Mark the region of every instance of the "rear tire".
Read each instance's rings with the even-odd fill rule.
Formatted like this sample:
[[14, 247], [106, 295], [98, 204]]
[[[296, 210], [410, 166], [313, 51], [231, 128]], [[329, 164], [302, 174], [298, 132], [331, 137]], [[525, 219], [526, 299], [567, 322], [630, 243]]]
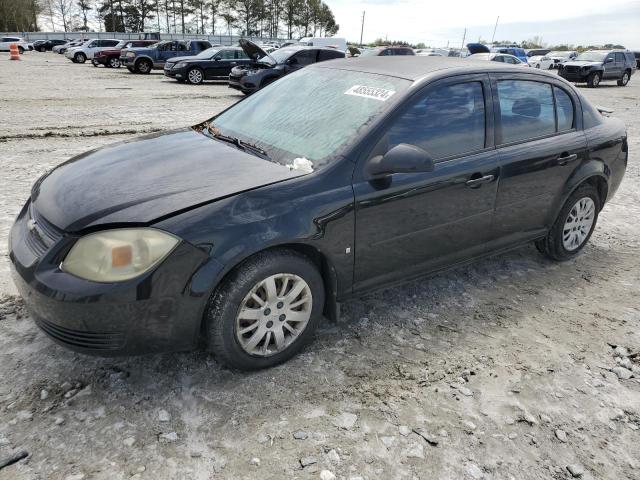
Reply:
[[19, 46], [18, 49], [20, 55], [22, 55], [24, 52], [25, 51], [23, 47]]
[[322, 278], [315, 265], [305, 256], [297, 252], [288, 250], [274, 250], [257, 253], [234, 269], [212, 295], [205, 317], [207, 344], [218, 360], [229, 367], [244, 370], [254, 370], [271, 367], [287, 360], [300, 351], [312, 338], [321, 318], [324, 305], [324, 286]]
[[[587, 243], [595, 228], [601, 206], [601, 201], [595, 187], [589, 184], [583, 184], [572, 193], [565, 203], [552, 227], [546, 237], [535, 242], [537, 249], [546, 256], [557, 261], [564, 261], [575, 257]], [[589, 209], [592, 203], [593, 209]]]
[[596, 88], [599, 86], [602, 76], [603, 75], [599, 72], [593, 72], [588, 76], [587, 83], [588, 87], [592, 88]]
[[628, 84], [630, 77], [630, 72], [631, 71], [627, 70], [623, 73], [623, 76], [617, 81], [617, 85], [620, 86], [625, 86]]
[[120, 68], [121, 64], [119, 58], [115, 57], [113, 57], [109, 59], [106, 65], [107, 66], [111, 68]]

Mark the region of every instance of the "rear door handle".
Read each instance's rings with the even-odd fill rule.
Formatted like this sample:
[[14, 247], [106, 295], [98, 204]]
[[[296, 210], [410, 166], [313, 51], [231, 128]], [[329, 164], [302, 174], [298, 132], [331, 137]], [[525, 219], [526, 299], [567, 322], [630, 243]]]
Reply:
[[471, 187], [471, 188], [479, 186], [483, 184], [492, 182], [495, 178], [495, 176], [493, 175], [487, 175], [477, 178], [469, 179], [471, 180], [466, 181], [466, 186]]
[[557, 163], [560, 165], [565, 165], [573, 161], [577, 160], [578, 157], [577, 154], [572, 154], [568, 155], [566, 154], [562, 156], [561, 156], [557, 159]]

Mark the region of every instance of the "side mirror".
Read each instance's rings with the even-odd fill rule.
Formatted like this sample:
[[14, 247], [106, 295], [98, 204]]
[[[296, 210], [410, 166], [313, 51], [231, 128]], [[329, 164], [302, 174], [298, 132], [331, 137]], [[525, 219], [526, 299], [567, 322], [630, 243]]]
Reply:
[[409, 144], [399, 144], [391, 149], [384, 155], [379, 155], [370, 159], [365, 166], [364, 172], [367, 179], [372, 180], [386, 176], [395, 173], [407, 173], [430, 172], [434, 170], [434, 162], [427, 152], [420, 148]]

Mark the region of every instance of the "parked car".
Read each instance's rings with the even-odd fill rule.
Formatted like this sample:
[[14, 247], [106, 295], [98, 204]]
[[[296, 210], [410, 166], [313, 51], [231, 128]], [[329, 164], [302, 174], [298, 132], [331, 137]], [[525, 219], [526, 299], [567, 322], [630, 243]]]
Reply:
[[24, 39], [20, 37], [15, 37], [7, 36], [5, 37], [0, 37], [0, 51], [9, 51], [12, 44], [16, 44], [18, 48], [19, 53], [23, 54], [24, 52], [29, 50], [28, 43]]
[[283, 47], [269, 54], [264, 51], [258, 44], [246, 39], [240, 39], [239, 44], [249, 58], [254, 61], [249, 65], [240, 65], [232, 68], [228, 81], [229, 87], [240, 91], [246, 94], [250, 94], [260, 89], [282, 77], [314, 63], [340, 58], [345, 58], [344, 52], [331, 48], [322, 48], [299, 46]]
[[442, 56], [446, 57], [450, 56], [450, 51], [446, 49], [432, 48], [426, 48], [424, 49], [415, 49], [414, 51], [416, 55], [421, 56]]
[[344, 38], [336, 37], [304, 37], [299, 40], [297, 44], [299, 45], [306, 46], [321, 47], [334, 48], [343, 52], [347, 51], [347, 43]]
[[409, 56], [416, 55], [413, 49], [407, 46], [383, 46], [379, 47], [371, 48], [361, 50], [360, 57], [379, 56]]
[[82, 45], [87, 40], [85, 39], [78, 39], [74, 40], [71, 40], [64, 44], [55, 46], [51, 49], [55, 53], [61, 54], [65, 54], [68, 48], [71, 48]]
[[147, 47], [141, 47], [129, 48], [122, 52], [120, 58], [121, 63], [132, 73], [148, 74], [154, 69], [163, 69], [166, 59], [183, 56], [193, 56], [211, 47], [211, 42], [203, 40], [197, 40], [181, 41], [171, 40], [169, 41], [163, 41]]
[[636, 69], [636, 60], [633, 52], [622, 50], [590, 50], [582, 53], [575, 58], [560, 65], [559, 71], [559, 75], [569, 81], [578, 83], [582, 82], [586, 82], [588, 86], [594, 88], [598, 86], [602, 80], [616, 80], [619, 86], [626, 86]]
[[546, 70], [553, 68], [554, 62], [550, 57], [543, 55], [539, 55], [537, 56], [533, 56], [529, 57], [528, 62], [531, 67]]
[[37, 325], [56, 342], [82, 353], [113, 356], [195, 348], [202, 336], [222, 364], [241, 369], [267, 368], [290, 358], [311, 340], [323, 315], [337, 320], [340, 301], [533, 242], [542, 253], [555, 260], [574, 259], [590, 238], [604, 204], [613, 197], [624, 175], [628, 154], [627, 132], [620, 119], [603, 117], [577, 89], [558, 76], [542, 70], [445, 58], [345, 59], [310, 66], [285, 77], [199, 125], [145, 136], [87, 152], [57, 166], [37, 181], [10, 231], [8, 253], [15, 283]]
[[54, 47], [66, 44], [69, 40], [57, 39], [51, 39], [47, 40], [37, 40], [33, 42], [34, 50], [41, 52], [51, 51]]
[[552, 51], [545, 55], [554, 61], [553, 68], [558, 69], [559, 65], [567, 61], [571, 60], [577, 56], [577, 51]]
[[92, 62], [93, 66], [103, 65], [109, 68], [118, 68], [121, 66], [120, 57], [122, 50], [128, 48], [149, 46], [159, 42], [156, 40], [121, 40], [114, 48], [108, 48], [95, 52]]
[[542, 56], [546, 56], [551, 50], [552, 49], [527, 49], [526, 52], [527, 57]]
[[250, 65], [252, 62], [243, 49], [239, 47], [212, 47], [195, 56], [170, 58], [166, 62], [164, 66], [164, 72], [165, 76], [176, 79], [180, 82], [188, 82], [194, 84], [200, 84], [207, 80], [228, 80], [229, 75], [233, 67], [240, 65]]
[[524, 49], [519, 47], [511, 46], [495, 46], [490, 49], [491, 52], [511, 55], [517, 58], [523, 63], [528, 64], [528, 57]]
[[76, 63], [86, 63], [87, 59], [91, 60], [96, 52], [108, 48], [112, 48], [119, 44], [121, 40], [113, 39], [91, 39], [78, 46], [68, 48], [65, 53], [65, 57]]
[[636, 60], [636, 68], [639, 69], [640, 69], [640, 51], [634, 51], [633, 53]]
[[470, 55], [466, 58], [470, 60], [476, 60], [491, 61], [508, 64], [522, 66], [531, 66], [527, 63], [524, 63], [518, 58], [512, 55], [507, 54], [495, 53], [477, 53]]

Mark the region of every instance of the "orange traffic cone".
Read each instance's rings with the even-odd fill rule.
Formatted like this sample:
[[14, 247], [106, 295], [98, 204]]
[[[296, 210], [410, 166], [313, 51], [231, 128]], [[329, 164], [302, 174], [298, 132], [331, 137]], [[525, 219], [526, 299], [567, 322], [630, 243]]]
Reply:
[[17, 44], [11, 44], [10, 47], [10, 60], [20, 60], [20, 56], [18, 46]]

